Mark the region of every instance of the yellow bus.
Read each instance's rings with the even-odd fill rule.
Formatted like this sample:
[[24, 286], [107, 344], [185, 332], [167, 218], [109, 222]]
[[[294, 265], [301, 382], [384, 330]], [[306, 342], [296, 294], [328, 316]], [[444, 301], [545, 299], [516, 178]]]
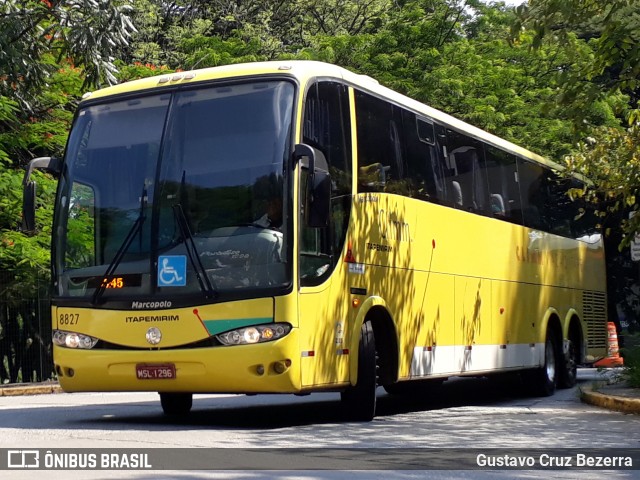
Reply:
[[33, 160], [25, 176], [25, 224], [32, 229], [36, 186], [29, 176], [34, 168], [45, 168], [59, 175], [52, 243], [53, 350], [56, 375], [64, 391], [158, 391], [164, 413], [177, 416], [191, 411], [193, 393], [293, 393], [340, 391], [347, 419], [370, 421], [375, 415], [377, 386], [393, 393], [419, 392], [425, 385], [452, 377], [522, 372], [534, 394], [547, 395], [576, 383], [576, 365], [606, 355], [606, 298], [603, 244], [587, 209], [569, 199], [568, 192], [582, 183], [558, 176], [558, 166], [534, 154], [337, 66], [311, 61], [281, 61], [224, 66], [137, 80], [86, 94], [78, 108], [63, 159], [46, 157]]

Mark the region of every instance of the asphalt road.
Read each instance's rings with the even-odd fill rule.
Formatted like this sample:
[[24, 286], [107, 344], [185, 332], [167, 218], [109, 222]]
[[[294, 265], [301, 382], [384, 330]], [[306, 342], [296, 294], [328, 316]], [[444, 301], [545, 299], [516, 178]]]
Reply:
[[[514, 384], [486, 379], [461, 379], [447, 382], [432, 398], [420, 399], [391, 396], [379, 390], [378, 416], [371, 423], [349, 423], [342, 420], [338, 394], [316, 394], [304, 397], [284, 396], [243, 396], [195, 395], [192, 414], [184, 420], [163, 417], [157, 393], [106, 393], [59, 394], [0, 398], [0, 449], [70, 449], [63, 452], [79, 452], [119, 448], [135, 453], [147, 448], [162, 449], [164, 469], [178, 448], [213, 449], [177, 451], [176, 471], [160, 470], [37, 471], [40, 478], [159, 478], [320, 479], [346, 478], [347, 473], [330, 468], [360, 468], [326, 453], [321, 467], [298, 456], [267, 459], [268, 468], [277, 468], [282, 460], [282, 471], [233, 470], [211, 471], [217, 464], [207, 466], [207, 471], [187, 468], [190, 457], [197, 466], [205, 452], [214, 452], [220, 462], [220, 448], [232, 448], [225, 457], [232, 462], [232, 455], [251, 455], [246, 449], [270, 447], [288, 453], [302, 449], [315, 450], [364, 448], [373, 455], [379, 447], [406, 456], [418, 448], [448, 448], [443, 456], [454, 461], [445, 464], [450, 468], [459, 460], [491, 448], [506, 454], [537, 456], [540, 448], [552, 454], [569, 448], [579, 452], [591, 448], [605, 449], [607, 456], [625, 448], [640, 449], [640, 416], [622, 414], [581, 403], [577, 389], [561, 390], [549, 398], [531, 398], [512, 388]], [[405, 479], [422, 478], [448, 479], [453, 478], [478, 479], [501, 478], [640, 479], [640, 461], [632, 470], [542, 470], [528, 469], [506, 470], [417, 470], [354, 471], [347, 474], [355, 480], [367, 478]], [[35, 471], [11, 470], [0, 472], [2, 478], [34, 478]], [[580, 384], [585, 385], [598, 377], [596, 370], [580, 370]]]

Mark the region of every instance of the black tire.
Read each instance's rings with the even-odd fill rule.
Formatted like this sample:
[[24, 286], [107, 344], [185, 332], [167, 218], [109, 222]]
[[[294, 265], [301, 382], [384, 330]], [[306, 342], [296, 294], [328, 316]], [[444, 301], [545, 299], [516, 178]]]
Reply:
[[534, 370], [528, 372], [525, 376], [525, 380], [527, 388], [532, 395], [542, 397], [554, 395], [558, 381], [558, 370], [559, 370], [561, 354], [556, 336], [552, 331], [548, 331], [545, 343], [545, 361], [543, 366]]
[[568, 342], [568, 351], [567, 356], [561, 355], [562, 359], [562, 367], [559, 372], [558, 387], [561, 388], [571, 388], [575, 386], [577, 382], [577, 366], [579, 362], [578, 342], [571, 339]]
[[192, 407], [192, 393], [160, 393], [161, 405], [165, 415], [174, 417], [181, 416], [186, 416], [190, 411]]
[[376, 401], [377, 373], [377, 358], [373, 328], [370, 322], [365, 322], [361, 328], [358, 355], [358, 377], [356, 385], [350, 387], [341, 393], [341, 399], [347, 419], [353, 421], [370, 421], [375, 417]]

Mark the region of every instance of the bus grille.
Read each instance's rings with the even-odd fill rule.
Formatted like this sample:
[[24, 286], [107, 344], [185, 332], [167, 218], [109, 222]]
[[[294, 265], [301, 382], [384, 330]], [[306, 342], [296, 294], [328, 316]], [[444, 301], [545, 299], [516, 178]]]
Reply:
[[606, 348], [608, 338], [606, 320], [606, 296], [603, 292], [583, 291], [583, 312], [584, 320], [587, 324], [587, 331], [588, 335], [587, 348]]

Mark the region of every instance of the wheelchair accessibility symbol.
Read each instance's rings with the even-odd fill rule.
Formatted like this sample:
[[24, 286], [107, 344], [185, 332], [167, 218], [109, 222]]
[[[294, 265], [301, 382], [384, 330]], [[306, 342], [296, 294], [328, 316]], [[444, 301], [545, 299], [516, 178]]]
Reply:
[[159, 287], [182, 286], [186, 286], [186, 256], [160, 256], [158, 259], [158, 281], [157, 283]]

